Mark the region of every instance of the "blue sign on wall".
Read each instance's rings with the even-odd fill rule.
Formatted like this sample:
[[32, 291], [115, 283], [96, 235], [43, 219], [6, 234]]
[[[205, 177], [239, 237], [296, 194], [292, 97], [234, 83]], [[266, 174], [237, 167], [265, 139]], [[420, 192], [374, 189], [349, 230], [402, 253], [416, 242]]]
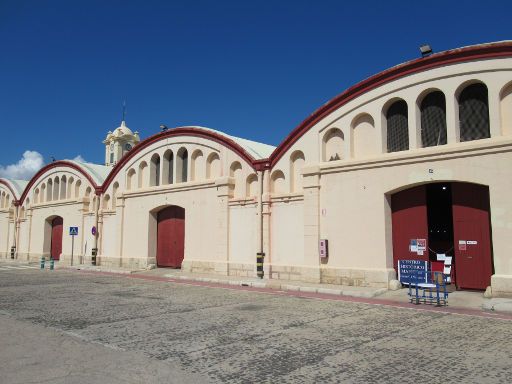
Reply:
[[72, 236], [77, 236], [78, 234], [78, 227], [69, 227], [69, 235]]
[[416, 283], [417, 279], [419, 283], [424, 283], [428, 282], [428, 261], [416, 260], [398, 260], [398, 277], [399, 281], [403, 284], [407, 284]]

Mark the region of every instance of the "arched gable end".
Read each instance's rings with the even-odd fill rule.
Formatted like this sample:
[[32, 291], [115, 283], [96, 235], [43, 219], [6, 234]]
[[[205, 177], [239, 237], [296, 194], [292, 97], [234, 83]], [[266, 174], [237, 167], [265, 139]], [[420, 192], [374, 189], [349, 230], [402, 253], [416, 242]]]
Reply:
[[4, 179], [0, 179], [0, 184], [5, 185], [12, 195], [14, 200], [14, 206], [19, 205], [18, 195], [14, 189], [8, 181]]
[[61, 167], [65, 167], [70, 168], [75, 170], [84, 176], [94, 188], [98, 195], [101, 191], [101, 187], [97, 185], [89, 173], [84, 169], [78, 165], [68, 161], [62, 160], [60, 161], [56, 161], [49, 164], [40, 169], [31, 179], [22, 194], [20, 199], [18, 203], [22, 204], [33, 186], [42, 175], [48, 171], [54, 168]]
[[108, 176], [102, 186], [102, 190], [106, 191], [110, 184], [125, 165], [136, 155], [157, 141], [179, 136], [190, 136], [202, 138], [214, 141], [230, 149], [242, 158], [255, 170], [258, 165], [256, 160], [244, 149], [234, 141], [226, 137], [211, 131], [190, 127], [181, 127], [168, 130], [154, 135], [142, 141], [118, 162]]
[[480, 45], [456, 49], [446, 51], [423, 58], [419, 58], [402, 64], [381, 72], [358, 83], [332, 99], [315, 111], [293, 130], [274, 151], [270, 157], [270, 167], [274, 167], [284, 154], [310, 129], [320, 121], [341, 107], [359, 96], [383, 85], [403, 77], [428, 70], [451, 64], [479, 60], [508, 57], [512, 56], [512, 42], [505, 42]]

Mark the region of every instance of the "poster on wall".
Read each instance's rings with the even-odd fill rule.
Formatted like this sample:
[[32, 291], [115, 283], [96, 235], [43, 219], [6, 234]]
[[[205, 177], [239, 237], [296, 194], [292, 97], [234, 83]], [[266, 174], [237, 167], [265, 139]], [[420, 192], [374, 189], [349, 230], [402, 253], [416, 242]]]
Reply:
[[417, 241], [416, 239], [412, 239], [410, 240], [409, 251], [415, 253], [417, 252]]
[[466, 241], [464, 240], [459, 240], [458, 242], [458, 246], [460, 251], [465, 251], [466, 249]]

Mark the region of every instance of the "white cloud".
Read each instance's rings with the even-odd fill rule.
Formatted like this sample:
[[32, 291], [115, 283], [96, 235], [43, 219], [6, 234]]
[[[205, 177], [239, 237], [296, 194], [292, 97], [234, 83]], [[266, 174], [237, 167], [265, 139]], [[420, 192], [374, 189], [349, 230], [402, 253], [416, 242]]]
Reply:
[[77, 155], [76, 157], [71, 160], [75, 161], [84, 163], [87, 162], [81, 155]]
[[23, 154], [22, 158], [15, 164], [8, 165], [4, 167], [0, 165], [0, 177], [15, 179], [28, 180], [38, 171], [42, 168], [44, 164], [44, 160], [42, 155], [36, 151], [32, 151], [27, 150]]

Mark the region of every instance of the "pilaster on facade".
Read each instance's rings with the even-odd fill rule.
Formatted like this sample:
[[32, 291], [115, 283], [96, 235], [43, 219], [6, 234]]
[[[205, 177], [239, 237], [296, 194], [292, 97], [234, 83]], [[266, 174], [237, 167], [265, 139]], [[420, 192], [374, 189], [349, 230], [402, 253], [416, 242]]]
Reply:
[[[319, 266], [319, 256], [318, 249], [320, 237], [320, 217], [319, 213], [320, 207], [320, 166], [311, 166], [309, 167], [304, 167], [302, 171], [303, 179], [304, 201], [303, 205], [304, 213], [304, 261], [307, 266]], [[320, 269], [311, 271], [318, 276], [310, 276], [307, 278], [320, 280]]]
[[216, 179], [215, 184], [217, 191], [217, 212], [218, 212], [216, 229], [217, 231], [217, 255], [216, 259], [220, 262], [215, 265], [216, 272], [228, 275], [229, 251], [229, 199], [232, 195], [232, 191], [234, 186], [235, 180], [231, 177], [223, 177]]

